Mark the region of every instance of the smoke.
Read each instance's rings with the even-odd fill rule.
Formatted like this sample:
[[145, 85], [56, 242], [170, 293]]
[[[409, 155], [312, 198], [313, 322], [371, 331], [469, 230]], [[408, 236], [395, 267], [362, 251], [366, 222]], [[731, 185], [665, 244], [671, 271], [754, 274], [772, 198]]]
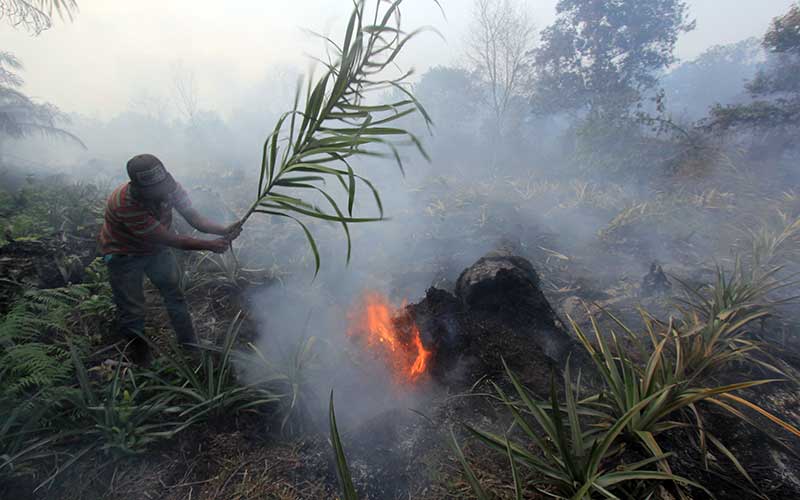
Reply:
[[[492, 121], [473, 74], [460, 68], [436, 68], [421, 75], [416, 90], [436, 123], [432, 137], [421, 123], [408, 121], [432, 156], [430, 164], [407, 152], [405, 178], [391, 161], [366, 161], [361, 166], [381, 193], [388, 221], [351, 226], [354, 256], [346, 266], [346, 243], [339, 226], [322, 222], [310, 224], [322, 253], [322, 272], [313, 280], [313, 261], [301, 229], [286, 221], [253, 218], [238, 245], [243, 266], [270, 269], [280, 281], [247, 296], [259, 333], [254, 346], [285, 373], [297, 367], [297, 354], [314, 337], [313, 354], [301, 359], [304, 397], [312, 420], [322, 421], [329, 392], [334, 389], [341, 420], [359, 423], [394, 409], [421, 408], [442, 388], [430, 384], [411, 389], [398, 388], [385, 367], [369, 359], [347, 338], [348, 312], [367, 290], [382, 292], [396, 304], [419, 301], [430, 286], [451, 289], [461, 271], [487, 252], [503, 245], [530, 259], [543, 276], [546, 292], [556, 304], [593, 286], [606, 291], [640, 279], [655, 259], [669, 272], [692, 275], [692, 266], [707, 265], [713, 256], [726, 255], [741, 238], [730, 222], [752, 223], [776, 209], [762, 192], [775, 199], [800, 180], [799, 171], [786, 168], [781, 179], [747, 172], [763, 165], [764, 157], [747, 141], [763, 141], [762, 149], [776, 148], [768, 139], [746, 134], [735, 143], [680, 141], [636, 127], [636, 134], [607, 130], [603, 123], [587, 127], [581, 116], [532, 116], [523, 95], [513, 100], [502, 138], [491, 132]], [[106, 120], [74, 112], [67, 127], [86, 142], [88, 151], [69, 144], [30, 139], [4, 145], [4, 161], [32, 172], [64, 171], [74, 179], [111, 185], [124, 180], [126, 159], [143, 151], [157, 154], [183, 185], [193, 190], [200, 210], [223, 219], [243, 210], [253, 199], [262, 143], [280, 114], [290, 107], [300, 69], [274, 65], [262, 79], [237, 95], [230, 110], [216, 109], [195, 86], [183, 84], [167, 88], [138, 93], [126, 110]], [[744, 100], [742, 82], [762, 66], [751, 41], [704, 54], [696, 63], [673, 69], [661, 82], [679, 117], [701, 118], [719, 94], [730, 103]], [[679, 187], [666, 174], [665, 158], [696, 169], [697, 177]], [[783, 166], [797, 164], [797, 149], [786, 149], [769, 160]], [[264, 374], [255, 362], [242, 368], [247, 380], [256, 381]], [[376, 213], [369, 196], [359, 196], [358, 214]], [[703, 85], [708, 92], [686, 93]], [[740, 154], [744, 142], [752, 157]]]
[[[387, 296], [396, 307], [420, 300], [431, 285], [447, 286], [455, 281], [460, 271], [493, 247], [483, 241], [461, 241], [457, 229], [435, 235], [426, 212], [417, 210], [426, 201], [415, 188], [414, 179], [426, 179], [418, 170], [432, 168], [423, 164], [408, 166], [408, 170], [418, 172], [407, 178], [379, 162], [373, 166], [382, 173], [377, 182], [389, 220], [380, 223], [354, 224], [351, 228], [353, 252], [351, 263], [346, 266], [346, 244], [339, 225], [317, 224], [312, 225], [322, 253], [322, 267], [318, 276], [312, 280], [310, 258], [295, 266], [288, 281], [252, 294], [248, 300], [256, 314], [260, 334], [257, 344], [260, 351], [272, 354], [275, 360], [284, 359], [312, 336], [316, 339], [317, 358], [306, 387], [315, 397], [316, 416], [323, 415], [330, 391], [335, 391], [338, 418], [355, 425], [392, 410], [424, 409], [428, 400], [441, 389], [429, 380], [418, 384], [398, 383], [393, 373], [373, 353], [365, 352], [362, 346], [347, 336], [351, 313], [366, 293], [373, 291]], [[303, 239], [293, 239], [274, 249], [276, 253], [305, 251]], [[252, 368], [245, 370], [254, 382], [265, 373]], [[254, 226], [267, 225], [265, 221], [255, 220]], [[357, 210], [374, 210], [374, 207], [356, 207]], [[263, 229], [267, 239], [271, 231]]]

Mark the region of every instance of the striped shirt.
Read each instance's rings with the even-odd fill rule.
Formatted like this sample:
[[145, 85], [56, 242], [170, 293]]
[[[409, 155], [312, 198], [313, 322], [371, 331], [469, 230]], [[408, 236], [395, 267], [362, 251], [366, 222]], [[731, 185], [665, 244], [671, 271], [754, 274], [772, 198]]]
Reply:
[[114, 190], [107, 200], [103, 225], [99, 235], [100, 252], [104, 255], [115, 254], [150, 255], [156, 254], [163, 250], [163, 246], [153, 242], [153, 235], [169, 232], [172, 224], [172, 208], [182, 211], [191, 207], [191, 202], [185, 190], [178, 184], [174, 193], [156, 209], [152, 208], [137, 200], [130, 194], [129, 183], [125, 183]]

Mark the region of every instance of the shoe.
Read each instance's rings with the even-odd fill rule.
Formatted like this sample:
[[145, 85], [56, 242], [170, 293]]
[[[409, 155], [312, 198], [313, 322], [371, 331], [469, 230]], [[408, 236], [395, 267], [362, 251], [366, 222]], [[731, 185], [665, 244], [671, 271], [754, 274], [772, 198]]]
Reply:
[[142, 338], [136, 337], [131, 340], [127, 345], [125, 349], [125, 355], [130, 362], [137, 365], [142, 366], [149, 364], [151, 360], [149, 344]]

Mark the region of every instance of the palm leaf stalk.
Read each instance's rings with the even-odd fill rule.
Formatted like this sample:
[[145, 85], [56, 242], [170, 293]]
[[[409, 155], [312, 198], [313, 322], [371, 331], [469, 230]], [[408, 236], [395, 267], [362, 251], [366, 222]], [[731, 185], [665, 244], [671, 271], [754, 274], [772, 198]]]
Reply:
[[[303, 218], [322, 220], [341, 224], [347, 239], [347, 258], [349, 263], [351, 252], [349, 224], [382, 220], [384, 216], [380, 195], [372, 183], [353, 169], [351, 162], [355, 157], [389, 157], [394, 159], [402, 172], [404, 168], [398, 147], [409, 145], [415, 147], [425, 158], [429, 159], [418, 138], [393, 122], [419, 112], [427, 126], [431, 125], [430, 117], [405, 84], [412, 72], [402, 72], [397, 78], [387, 78], [381, 75], [391, 66], [407, 42], [423, 30], [407, 33], [401, 30], [399, 8], [403, 0], [375, 0], [374, 11], [370, 21], [365, 0], [356, 0], [342, 44], [323, 36], [329, 48], [329, 61], [320, 61], [327, 70], [316, 80], [309, 78], [303, 108], [299, 107], [302, 82], [298, 86], [294, 108], [280, 117], [273, 131], [264, 142], [257, 198], [241, 220], [243, 225], [255, 212], [295, 220], [303, 229], [315, 258], [315, 272], [319, 272], [320, 258], [317, 245]], [[372, 193], [379, 215], [370, 217], [355, 217], [354, 210], [358, 185], [365, 186]], [[331, 189], [326, 186], [326, 180], [334, 180], [346, 194], [346, 207], [342, 207]], [[377, 91], [401, 97], [383, 99], [377, 103], [366, 104], [366, 95]], [[323, 209], [301, 198], [299, 193], [309, 193], [330, 208]]]

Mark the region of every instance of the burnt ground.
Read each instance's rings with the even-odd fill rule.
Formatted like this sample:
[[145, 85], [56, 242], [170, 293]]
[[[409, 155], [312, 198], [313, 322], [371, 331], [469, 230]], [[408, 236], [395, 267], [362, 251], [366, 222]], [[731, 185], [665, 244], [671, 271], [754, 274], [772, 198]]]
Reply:
[[[668, 311], [669, 304], [664, 296], [641, 297], [638, 292], [640, 280], [626, 277], [609, 284], [599, 272], [591, 281], [576, 276], [583, 271], [543, 265], [537, 270], [527, 260], [501, 252], [487, 256], [461, 275], [451, 290], [431, 288], [424, 299], [408, 308], [422, 332], [424, 342], [437, 353], [422, 406], [390, 410], [359, 423], [342, 427], [342, 435], [356, 487], [365, 499], [411, 498], [428, 500], [472, 497], [470, 489], [449, 446], [450, 430], [454, 430], [483, 484], [502, 498], [513, 498], [505, 457], [466, 439], [461, 426], [464, 422], [502, 434], [510, 427], [510, 415], [497, 401], [489, 398], [489, 379], [504, 385], [501, 357], [537, 395], [545, 398], [552, 379], [557, 383], [567, 358], [576, 369], [592, 370], [562, 320], [568, 315], [585, 327], [588, 323], [584, 302], [597, 312], [600, 307], [612, 309], [626, 321], [637, 322], [636, 305], [644, 303], [649, 311]], [[280, 436], [275, 416], [256, 414], [192, 429], [142, 455], [113, 462], [100, 453], [82, 458], [52, 489], [31, 495], [27, 484], [14, 485], [8, 498], [99, 499], [183, 498], [212, 499], [293, 499], [336, 498], [338, 487], [325, 425], [310, 428], [299, 434]], [[763, 416], [748, 413], [754, 425], [750, 427], [724, 413], [710, 409], [707, 424], [730, 447], [768, 498], [798, 498], [800, 483], [794, 472], [800, 470], [796, 438], [778, 433], [784, 448], [753, 428], [771, 425]], [[210, 282], [191, 291], [190, 298], [200, 335], [211, 340], [220, 336], [237, 309], [249, 306], [236, 287]], [[665, 447], [677, 454], [671, 463], [675, 471], [699, 480], [720, 498], [756, 498], [741, 480], [706, 472], [691, 443], [691, 433], [677, 432], [667, 436]], [[39, 286], [58, 286], [65, 273], [53, 273], [51, 253], [40, 249], [24, 250], [18, 245], [0, 251], [6, 264], [17, 258], [24, 266], [6, 265], [5, 270], [25, 269], [14, 276], [16, 282]], [[793, 384], [774, 385], [742, 395], [791, 422], [800, 421], [800, 400]], [[156, 293], [148, 291], [151, 333], [160, 338], [172, 334]], [[56, 283], [41, 283], [34, 280], [56, 276]], [[255, 328], [245, 328], [244, 340], [254, 335]], [[546, 498], [530, 490], [525, 498]], [[53, 242], [53, 248], [63, 252], [63, 243]], [[722, 470], [734, 470], [730, 464], [722, 464]], [[796, 364], [797, 359], [786, 355], [787, 361]]]
[[279, 441], [268, 441], [260, 418], [244, 422], [227, 422], [224, 426], [194, 429], [174, 440], [163, 444], [142, 456], [110, 463], [101, 456], [82, 461], [60, 483], [54, 490], [44, 493], [44, 497], [71, 500], [91, 498], [126, 499], [155, 499], [174, 500], [190, 498], [227, 499], [265, 498], [284, 499], [334, 498], [336, 488], [324, 438], [317, 436], [299, 439]]
[[15, 296], [26, 288], [51, 288], [62, 287], [70, 283], [81, 283], [85, 276], [85, 268], [95, 259], [96, 245], [95, 238], [87, 232], [83, 234], [71, 235], [64, 234], [38, 239], [20, 239], [8, 242], [0, 247], [0, 313], [4, 313], [7, 307], [11, 305]]

